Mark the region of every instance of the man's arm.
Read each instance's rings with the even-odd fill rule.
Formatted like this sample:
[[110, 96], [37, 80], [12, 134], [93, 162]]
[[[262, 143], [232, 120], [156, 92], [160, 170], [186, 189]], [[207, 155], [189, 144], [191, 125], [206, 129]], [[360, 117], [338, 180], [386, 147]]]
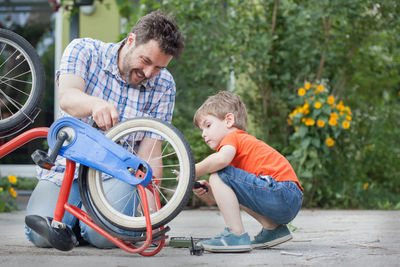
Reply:
[[196, 178], [203, 175], [216, 172], [220, 170], [229, 165], [232, 161], [236, 153], [236, 149], [232, 146], [228, 145], [224, 145], [219, 151], [214, 153], [210, 155], [202, 161], [196, 164]]
[[103, 130], [108, 130], [119, 121], [118, 113], [114, 105], [98, 97], [88, 95], [84, 92], [85, 88], [85, 81], [80, 76], [71, 74], [61, 74], [59, 77], [59, 90], [58, 99], [60, 104], [60, 108], [72, 116], [78, 118], [92, 116], [99, 128]]
[[161, 147], [161, 141], [156, 139], [145, 137], [140, 143], [138, 151], [137, 156], [143, 160], [149, 163], [151, 167], [153, 172], [153, 176], [158, 178], [162, 177], [162, 173], [163, 167], [162, 169]]

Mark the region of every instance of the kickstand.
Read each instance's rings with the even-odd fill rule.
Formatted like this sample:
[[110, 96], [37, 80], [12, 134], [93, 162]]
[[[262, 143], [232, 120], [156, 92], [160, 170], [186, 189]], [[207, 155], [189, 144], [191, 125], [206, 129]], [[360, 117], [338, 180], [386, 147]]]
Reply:
[[191, 236], [191, 241], [190, 254], [192, 255], [201, 256], [203, 254], [204, 248], [202, 246], [198, 246], [194, 244], [193, 238]]

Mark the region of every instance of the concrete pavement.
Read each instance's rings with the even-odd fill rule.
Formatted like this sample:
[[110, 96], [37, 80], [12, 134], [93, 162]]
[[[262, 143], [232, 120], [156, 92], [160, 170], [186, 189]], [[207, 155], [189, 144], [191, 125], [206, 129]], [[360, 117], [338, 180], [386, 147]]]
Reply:
[[[127, 253], [119, 249], [102, 250], [87, 246], [75, 248], [67, 253], [53, 249], [43, 249], [34, 247], [24, 236], [24, 210], [10, 213], [0, 213], [0, 266], [77, 266], [94, 267], [105, 266], [182, 266], [192, 265], [197, 266], [209, 265], [214, 266], [278, 266], [282, 265], [319, 266], [400, 266], [400, 211], [320, 210], [302, 210], [291, 225], [296, 229], [293, 233], [293, 240], [267, 250], [254, 250], [249, 253], [233, 254], [215, 254], [206, 252], [201, 256], [191, 256], [188, 248], [180, 248], [164, 247], [159, 254], [152, 257], [146, 257]], [[211, 237], [221, 232], [224, 227], [223, 219], [218, 210], [208, 209], [184, 210], [169, 224], [171, 231], [167, 234], [171, 237], [176, 236]], [[247, 231], [253, 237], [261, 228], [255, 220], [243, 212], [242, 217]]]

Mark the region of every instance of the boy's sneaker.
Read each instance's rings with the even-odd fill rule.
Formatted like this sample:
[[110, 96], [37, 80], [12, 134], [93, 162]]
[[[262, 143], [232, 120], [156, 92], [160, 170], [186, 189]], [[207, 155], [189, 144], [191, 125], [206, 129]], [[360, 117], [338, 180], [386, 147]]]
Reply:
[[288, 241], [292, 239], [292, 236], [289, 230], [286, 225], [279, 225], [278, 227], [272, 230], [268, 230], [264, 228], [263, 228], [260, 233], [255, 236], [253, 241], [251, 241], [251, 247], [254, 249], [259, 249], [268, 248], [282, 243]]
[[205, 240], [198, 243], [200, 245], [207, 251], [214, 252], [247, 252], [251, 250], [251, 243], [249, 235], [246, 232], [241, 235], [237, 235], [231, 232], [227, 226], [224, 232], [217, 236], [211, 239]]

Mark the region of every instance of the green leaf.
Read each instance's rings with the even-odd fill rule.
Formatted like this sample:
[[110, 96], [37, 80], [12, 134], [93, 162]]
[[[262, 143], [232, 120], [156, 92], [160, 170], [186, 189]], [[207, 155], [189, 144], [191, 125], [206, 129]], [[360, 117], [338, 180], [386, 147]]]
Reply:
[[305, 138], [301, 141], [301, 145], [300, 143], [302, 149], [307, 150], [308, 147], [311, 142], [311, 138], [307, 137]]
[[302, 124], [299, 128], [298, 132], [300, 137], [304, 137], [307, 133], [308, 130], [307, 126], [303, 125]]
[[320, 139], [318, 138], [312, 138], [311, 142], [313, 143], [311, 144], [317, 148], [320, 148], [321, 143], [320, 145]]

